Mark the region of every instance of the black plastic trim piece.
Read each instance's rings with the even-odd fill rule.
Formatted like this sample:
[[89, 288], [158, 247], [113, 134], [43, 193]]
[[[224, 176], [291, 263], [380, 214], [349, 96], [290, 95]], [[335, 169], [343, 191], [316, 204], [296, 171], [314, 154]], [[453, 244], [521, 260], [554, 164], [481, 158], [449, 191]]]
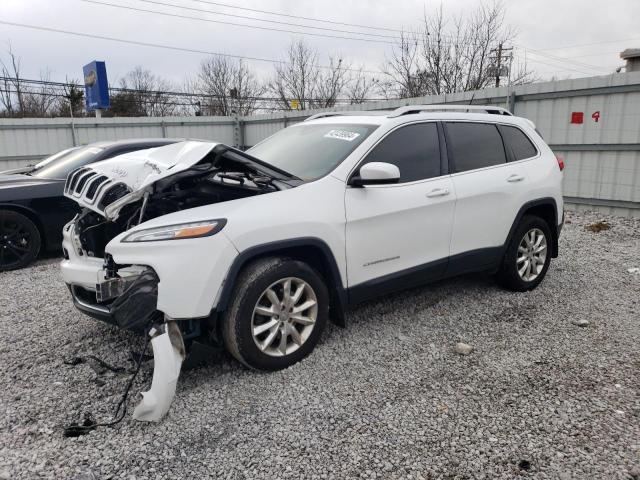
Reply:
[[370, 280], [354, 286], [348, 289], [349, 304], [356, 304], [378, 296], [387, 294], [392, 292], [411, 288], [426, 284], [439, 279], [443, 277], [447, 267], [448, 259], [445, 258], [407, 269]]
[[281, 251], [293, 248], [306, 247], [314, 247], [320, 249], [329, 268], [330, 282], [327, 286], [332, 293], [332, 297], [335, 301], [335, 309], [334, 313], [338, 324], [344, 325], [344, 310], [347, 304], [347, 296], [336, 261], [330, 248], [323, 240], [315, 237], [302, 237], [300, 238], [277, 241], [267, 243], [248, 248], [240, 253], [233, 262], [225, 279], [220, 297], [214, 311], [221, 312], [226, 310], [229, 304], [233, 288], [240, 270], [251, 260], [269, 253]]
[[498, 246], [479, 249], [461, 253], [449, 257], [449, 261], [445, 277], [451, 277], [473, 272], [492, 271], [497, 270], [504, 255], [504, 246]]
[[440, 172], [441, 176], [448, 175], [450, 171], [449, 169], [447, 144], [445, 136], [443, 122], [439, 121], [438, 120], [437, 124], [439, 144], [440, 160]]
[[131, 283], [120, 296], [108, 305], [99, 305], [95, 299], [95, 293], [75, 285], [68, 285], [75, 307], [84, 313], [94, 318], [127, 330], [140, 331], [146, 324], [149, 318], [157, 312], [157, 288], [159, 280], [154, 271], [146, 270]]
[[355, 187], [364, 187], [368, 185], [384, 185], [395, 184], [399, 183], [399, 178], [392, 178], [374, 179], [364, 180], [358, 175], [352, 176], [349, 180], [348, 185]]
[[552, 258], [556, 258], [558, 255], [558, 248], [559, 226], [557, 208], [557, 204], [554, 198], [550, 197], [547, 197], [538, 199], [525, 203], [518, 212], [515, 218], [503, 247], [503, 255], [521, 219], [528, 210], [536, 206], [549, 205], [553, 207], [553, 225], [550, 225], [551, 231], [555, 234], [553, 239], [553, 245]]

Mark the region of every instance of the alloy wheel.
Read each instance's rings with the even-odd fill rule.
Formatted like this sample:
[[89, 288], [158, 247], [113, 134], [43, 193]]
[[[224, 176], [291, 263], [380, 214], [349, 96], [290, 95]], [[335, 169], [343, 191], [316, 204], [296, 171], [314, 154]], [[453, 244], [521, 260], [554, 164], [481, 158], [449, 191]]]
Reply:
[[279, 280], [270, 285], [261, 295], [254, 308], [251, 325], [254, 342], [261, 352], [271, 356], [283, 356], [293, 353], [305, 343], [314, 329], [318, 313], [318, 302], [315, 292], [309, 284], [300, 278], [288, 277]]
[[0, 266], [7, 268], [11, 268], [20, 265], [23, 260], [30, 255], [32, 244], [31, 234], [24, 224], [10, 219], [0, 219]]
[[519, 245], [516, 261], [516, 268], [521, 279], [527, 282], [534, 281], [540, 274], [544, 268], [547, 256], [547, 240], [543, 231], [537, 228], [534, 228], [526, 232]]

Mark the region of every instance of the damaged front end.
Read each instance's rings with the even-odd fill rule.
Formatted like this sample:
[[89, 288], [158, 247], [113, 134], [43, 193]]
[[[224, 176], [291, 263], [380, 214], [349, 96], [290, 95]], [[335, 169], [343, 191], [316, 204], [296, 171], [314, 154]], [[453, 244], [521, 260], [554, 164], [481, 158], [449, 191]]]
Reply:
[[[204, 218], [195, 223], [169, 224], [157, 221], [160, 217], [209, 205], [275, 192], [297, 186], [301, 181], [246, 154], [222, 145], [205, 142], [189, 141], [145, 151], [139, 151], [82, 168], [70, 173], [65, 186], [65, 195], [83, 207], [82, 212], [64, 228], [62, 272], [76, 307], [84, 313], [118, 327], [149, 334], [154, 354], [154, 371], [151, 389], [143, 394], [143, 400], [134, 412], [134, 419], [157, 422], [166, 414], [171, 403], [182, 364], [194, 345], [220, 346], [218, 326], [210, 304], [223, 280], [236, 250], [224, 235], [214, 235], [225, 226], [225, 220]], [[214, 266], [215, 278], [207, 271], [194, 269], [194, 248], [200, 248]], [[196, 245], [187, 232], [198, 232], [198, 238], [211, 236]]]
[[[115, 270], [103, 269], [104, 280], [95, 283], [95, 291], [79, 285], [69, 285], [74, 303], [77, 308], [88, 315], [123, 329], [143, 332], [156, 312], [159, 279], [154, 270], [148, 267], [135, 266], [119, 270], [116, 275]], [[108, 263], [113, 263], [112, 259], [107, 255]]]

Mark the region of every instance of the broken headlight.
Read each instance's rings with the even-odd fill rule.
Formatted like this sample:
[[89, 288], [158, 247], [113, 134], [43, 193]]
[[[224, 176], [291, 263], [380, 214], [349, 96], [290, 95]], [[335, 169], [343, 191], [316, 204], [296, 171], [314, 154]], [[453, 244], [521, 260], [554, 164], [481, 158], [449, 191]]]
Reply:
[[204, 237], [213, 235], [217, 233], [223, 228], [226, 223], [226, 218], [206, 221], [177, 224], [151, 228], [138, 230], [127, 235], [122, 240], [122, 242], [141, 242], [158, 241]]

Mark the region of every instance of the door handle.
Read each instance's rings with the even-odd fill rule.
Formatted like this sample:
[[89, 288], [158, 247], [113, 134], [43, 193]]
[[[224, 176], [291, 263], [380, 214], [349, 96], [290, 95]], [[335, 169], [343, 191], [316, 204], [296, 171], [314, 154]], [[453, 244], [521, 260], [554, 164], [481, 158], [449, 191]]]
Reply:
[[512, 183], [517, 182], [523, 181], [525, 177], [521, 175], [517, 174], [511, 174], [507, 179], [507, 181]]
[[426, 194], [426, 197], [431, 198], [440, 197], [448, 195], [450, 193], [449, 189], [445, 188], [436, 188]]

